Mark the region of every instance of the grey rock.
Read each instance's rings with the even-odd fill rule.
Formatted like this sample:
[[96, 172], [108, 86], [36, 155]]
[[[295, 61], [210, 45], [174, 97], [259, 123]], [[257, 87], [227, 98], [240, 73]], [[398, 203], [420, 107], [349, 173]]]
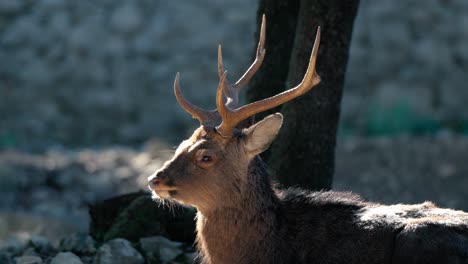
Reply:
[[157, 55], [162, 47], [158, 45], [154, 45], [156, 40], [164, 38], [167, 33], [168, 35], [168, 29], [170, 26], [169, 16], [155, 16], [149, 21], [149, 25], [145, 28], [145, 32], [136, 36], [134, 43], [136, 50], [144, 54], [153, 55]]
[[182, 243], [169, 240], [167, 238], [160, 236], [155, 236], [153, 237], [149, 237], [140, 239], [140, 246], [145, 255], [146, 259], [152, 262], [170, 263], [172, 261], [184, 252], [180, 248]]
[[140, 253], [134, 248], [132, 246], [130, 242], [124, 239], [114, 239], [109, 241], [100, 247], [94, 259], [93, 264], [144, 264], [144, 259]]
[[83, 263], [84, 264], [92, 264], [93, 262], [94, 256], [83, 256], [82, 255], [81, 260]]
[[[28, 212], [0, 212], [0, 235], [13, 238], [5, 243], [0, 240], [0, 248], [5, 244], [10, 250], [10, 252], [20, 255], [24, 251], [25, 245], [30, 246], [29, 237], [30, 234], [39, 233], [49, 238], [55, 242], [65, 234], [73, 232], [77, 232], [86, 228], [86, 217], [81, 219], [81, 222], [74, 222], [73, 216], [73, 212], [62, 210], [62, 214], [55, 217], [46, 214], [49, 213], [45, 210], [41, 213], [37, 213], [31, 210], [31, 207], [26, 207], [26, 204], [21, 204], [21, 208], [28, 208]], [[86, 215], [86, 209], [84, 212], [79, 212]], [[24, 194], [20, 192], [19, 196], [23, 196]], [[62, 205], [62, 208], [66, 208], [66, 205]], [[18, 197], [15, 201], [19, 201]], [[55, 198], [53, 199], [57, 200], [60, 198]]]
[[[16, 145], [42, 149], [52, 142], [77, 145], [83, 144], [138, 143], [151, 137], [162, 137], [173, 140], [180, 139], [194, 122], [177, 105], [170, 90], [174, 73], [181, 70], [183, 82], [192, 86], [184, 92], [196, 103], [205, 107], [214, 102], [213, 88], [217, 83], [216, 73], [209, 70], [215, 62], [215, 42], [225, 44], [226, 64], [230, 66], [230, 72], [238, 73], [248, 65], [254, 44], [251, 37], [255, 29], [254, 17], [256, 8], [247, 0], [239, 0], [225, 8], [226, 3], [213, 1], [201, 10], [198, 2], [188, 2], [182, 5], [166, 1], [73, 1], [47, 0], [42, 1], [2, 0], [0, 6], [2, 17], [0, 41], [0, 57], [4, 63], [0, 69], [1, 81], [0, 94], [7, 94], [0, 101], [0, 110], [6, 118], [0, 120], [0, 127], [7, 128], [0, 133], [0, 142], [12, 142]], [[443, 123], [468, 119], [468, 112], [464, 110], [468, 95], [462, 88], [467, 83], [468, 51], [466, 47], [468, 2], [463, 0], [442, 1], [429, 0], [422, 6], [415, 1], [380, 2], [367, 0], [360, 3], [360, 12], [356, 19], [346, 81], [346, 94], [343, 101], [343, 121], [358, 131], [366, 131], [365, 120], [370, 104], [378, 102], [378, 96], [385, 87], [400, 87], [395, 96], [406, 99], [408, 89], [424, 93], [424, 114], [437, 117]], [[410, 99], [411, 109], [421, 109], [418, 100]], [[349, 101], [346, 97], [358, 98]], [[425, 29], [431, 27], [430, 34]]]
[[19, 169], [14, 166], [9, 165], [5, 164], [0, 166], [0, 192], [14, 192], [23, 187], [27, 184], [27, 178], [22, 169]]
[[[96, 16], [83, 21], [72, 29], [68, 40], [73, 57], [70, 59], [74, 59], [73, 63], [82, 63], [87, 58], [81, 58], [78, 56], [89, 55], [100, 50], [98, 49], [93, 49], [95, 45], [96, 41], [102, 40], [106, 35], [106, 34], [101, 27], [96, 27], [96, 24], [103, 23], [102, 19], [98, 16]], [[82, 68], [79, 73], [84, 70], [87, 70]]]
[[[468, 1], [462, 9], [459, 0], [449, 4], [434, 0], [430, 0], [422, 7], [415, 1], [403, 1], [399, 4], [370, 1], [361, 1], [360, 6], [360, 12], [355, 22], [354, 30], [346, 83], [346, 93], [357, 97], [360, 101], [375, 102], [369, 93], [377, 94], [386, 87], [392, 86], [401, 88], [394, 93], [401, 100], [406, 100], [409, 89], [413, 90], [414, 94], [422, 92], [424, 95], [422, 100], [415, 98], [409, 98], [410, 108], [422, 110], [425, 116], [435, 116], [441, 120], [464, 120], [468, 117], [460, 98], [466, 98], [466, 93], [458, 87], [463, 87], [467, 80], [466, 73], [462, 78], [461, 71], [466, 72], [468, 64], [464, 54], [468, 54], [465, 45], [459, 43], [466, 43], [466, 27], [460, 26], [466, 24], [466, 15], [457, 15], [468, 7]], [[356, 120], [365, 115], [369, 109], [368, 104], [347, 104], [354, 103], [344, 99], [342, 108], [359, 115], [346, 115], [345, 122], [361, 127]], [[431, 34], [426, 34], [423, 28], [431, 28]], [[394, 73], [390, 78], [388, 72]], [[420, 101], [424, 104], [422, 108]], [[398, 19], [393, 18], [398, 15]]]
[[[11, 26], [7, 29], [2, 38], [2, 42], [8, 46], [15, 45], [23, 46], [26, 45], [36, 44], [36, 42], [44, 37], [40, 35], [40, 27], [36, 22], [34, 17], [27, 16], [21, 17], [14, 21]], [[19, 48], [16, 52], [21, 53], [23, 49]], [[26, 57], [23, 59], [32, 59]]]
[[83, 263], [79, 257], [74, 254], [70, 252], [60, 252], [62, 253], [58, 253], [51, 261], [50, 264], [83, 264]]
[[42, 264], [43, 262], [41, 258], [37, 256], [20, 256], [15, 258], [16, 264]]
[[13, 258], [12, 255], [7, 252], [5, 252], [1, 250], [0, 251], [0, 263], [5, 264], [14, 264]]
[[39, 255], [34, 248], [30, 247], [29, 247], [25, 249], [22, 255], [25, 256], [39, 256]]
[[[0, 127], [7, 128], [0, 133], [0, 143], [12, 141], [15, 145], [42, 150], [51, 143], [75, 144], [141, 143], [152, 136], [165, 136], [173, 138], [182, 135], [192, 121], [176, 104], [171, 91], [172, 75], [179, 70], [184, 72], [184, 82], [195, 84], [186, 94], [203, 103], [214, 101], [206, 99], [204, 91], [217, 86], [216, 72], [209, 76], [204, 67], [213, 62], [206, 56], [217, 49], [211, 44], [222, 39], [230, 42], [233, 50], [225, 49], [235, 59], [225, 58], [234, 71], [248, 63], [250, 53], [245, 50], [245, 43], [250, 42], [254, 26], [253, 19], [256, 8], [249, 8], [247, 13], [243, 8], [248, 1], [242, 0], [227, 8], [220, 2], [209, 2], [215, 11], [200, 15], [200, 4], [190, 2], [185, 5], [144, 0], [134, 1], [61, 1], [55, 0], [33, 1], [5, 1], [0, 5], [17, 4], [1, 23], [0, 54], [4, 66], [0, 67], [1, 83], [0, 92], [9, 96], [0, 97], [0, 110], [7, 118], [0, 120]], [[2, 140], [3, 133], [13, 136], [13, 140]], [[158, 113], [176, 112], [176, 117]], [[219, 23], [219, 16], [225, 17], [224, 24]], [[192, 67], [195, 60], [202, 67]], [[188, 37], [193, 44], [186, 45]], [[46, 108], [41, 104], [54, 105]], [[182, 120], [173, 120], [182, 115]]]
[[59, 172], [57, 176], [53, 179], [58, 185], [66, 189], [76, 185], [80, 183], [80, 178], [82, 178], [82, 176], [86, 174], [86, 172], [82, 165], [78, 163], [73, 163], [68, 166], [63, 170]]
[[[26, 246], [26, 242], [19, 239], [15, 237], [9, 237], [9, 238], [1, 240], [0, 241], [0, 252], [10, 255], [20, 255], [24, 250]], [[9, 228], [8, 220], [5, 219], [4, 215], [0, 215], [0, 233], [5, 234]]]
[[58, 11], [58, 10], [66, 7], [66, 1], [58, 0], [42, 0], [38, 3], [42, 5], [42, 7], [46, 9], [47, 10], [51, 10]]
[[[468, 195], [466, 191], [468, 180], [465, 176], [468, 172], [468, 166], [466, 159], [468, 152], [468, 141], [466, 137], [454, 134], [450, 135], [445, 134], [438, 137], [404, 137], [392, 138], [388, 137], [372, 138], [350, 138], [338, 145], [337, 154], [336, 177], [333, 184], [337, 190], [350, 190], [363, 196], [370, 200], [386, 203], [416, 203], [424, 200], [433, 202], [442, 207], [450, 207], [464, 210], [468, 209], [466, 202]], [[427, 177], [431, 177], [429, 182]]]
[[94, 254], [96, 251], [95, 242], [92, 237], [87, 234], [81, 233], [74, 233], [65, 237], [60, 241], [59, 250], [62, 251], [70, 251], [81, 255], [82, 254]]
[[137, 30], [140, 26], [142, 22], [141, 13], [137, 6], [131, 2], [127, 2], [127, 3], [117, 8], [113, 13], [111, 19], [111, 23], [115, 30], [121, 33], [131, 33]]
[[29, 245], [36, 251], [42, 254], [45, 253], [49, 252], [53, 250], [53, 247], [50, 242], [46, 237], [34, 234], [33, 236], [32, 234], [30, 241], [29, 240]]
[[23, 0], [3, 0], [1, 1], [0, 2], [0, 13], [12, 13], [20, 11], [23, 7], [25, 3], [25, 1]]

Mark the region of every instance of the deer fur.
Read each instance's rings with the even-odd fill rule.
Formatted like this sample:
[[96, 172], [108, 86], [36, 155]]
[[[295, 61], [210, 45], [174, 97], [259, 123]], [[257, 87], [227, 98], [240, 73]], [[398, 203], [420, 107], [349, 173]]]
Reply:
[[202, 126], [196, 130], [192, 136], [180, 144], [173, 158], [149, 178], [149, 186], [155, 198], [171, 200], [197, 208], [197, 245], [202, 263], [346, 263], [468, 263], [468, 214], [461, 211], [439, 208], [430, 202], [414, 205], [383, 205], [365, 201], [355, 194], [344, 192], [314, 192], [291, 188], [283, 191], [275, 188], [264, 163], [258, 156], [271, 144], [282, 124], [282, 115], [277, 113], [269, 116], [248, 128], [234, 131], [234, 136], [226, 138], [219, 134], [214, 127]]

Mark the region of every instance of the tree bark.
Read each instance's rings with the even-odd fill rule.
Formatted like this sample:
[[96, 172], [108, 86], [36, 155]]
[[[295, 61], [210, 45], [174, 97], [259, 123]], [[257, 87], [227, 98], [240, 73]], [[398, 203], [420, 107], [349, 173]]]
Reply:
[[[321, 25], [322, 35], [316, 68], [323, 82], [303, 96], [285, 104], [281, 110], [285, 118], [284, 124], [277, 139], [270, 149], [268, 162], [280, 183], [285, 186], [299, 186], [309, 189], [318, 190], [331, 188], [334, 172], [334, 160], [337, 128], [339, 119], [340, 107], [349, 48], [354, 21], [357, 11], [359, 0], [336, 1], [322, 0], [315, 1], [301, 0], [300, 6], [288, 71], [287, 88], [293, 87], [301, 81], [307, 67], [317, 27]], [[275, 71], [268, 69], [256, 81], [250, 89], [254, 90], [263, 89], [263, 92], [257, 91], [264, 98], [279, 92], [271, 87], [282, 87], [282, 80], [275, 84], [270, 83], [273, 76], [277, 75]], [[291, 26], [290, 21], [278, 21], [272, 23], [280, 23]], [[280, 68], [286, 65], [275, 65]], [[276, 62], [278, 58], [270, 58]], [[264, 83], [263, 87], [257, 83]]]
[[[262, 65], [250, 83], [249, 89], [247, 90], [246, 95], [248, 101], [256, 101], [281, 92], [285, 89], [291, 53], [294, 43], [294, 39], [299, 11], [299, 0], [260, 0], [257, 15], [257, 32], [255, 35], [256, 44], [258, 40], [262, 16], [264, 13], [266, 17], [266, 35], [265, 44], [266, 54]], [[279, 112], [280, 107], [256, 115], [258, 120], [265, 116], [272, 113]]]

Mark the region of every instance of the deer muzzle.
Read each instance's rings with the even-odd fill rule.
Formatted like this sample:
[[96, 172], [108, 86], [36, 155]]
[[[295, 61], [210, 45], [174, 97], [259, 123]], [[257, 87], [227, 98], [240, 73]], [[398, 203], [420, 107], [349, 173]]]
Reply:
[[153, 174], [148, 177], [148, 185], [149, 189], [156, 192], [161, 191], [171, 191], [175, 190], [173, 182], [168, 176], [168, 175], [165, 169], [160, 169]]

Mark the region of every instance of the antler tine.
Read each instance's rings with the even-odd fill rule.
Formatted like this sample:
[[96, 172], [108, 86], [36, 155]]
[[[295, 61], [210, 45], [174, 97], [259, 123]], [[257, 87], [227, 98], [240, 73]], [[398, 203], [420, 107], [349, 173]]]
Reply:
[[179, 82], [180, 76], [179, 72], [177, 72], [174, 83], [174, 92], [177, 100], [181, 107], [187, 112], [192, 115], [192, 117], [197, 119], [199, 120], [201, 125], [205, 125], [209, 122], [214, 118], [214, 114], [209, 111], [203, 109], [192, 104], [184, 98], [181, 92], [180, 86]]
[[[227, 121], [233, 119], [231, 118], [232, 114], [231, 111], [227, 106], [227, 104], [224, 104], [223, 95], [223, 93], [226, 88], [226, 81], [227, 71], [223, 71], [225, 72], [221, 75], [219, 84], [217, 89], [216, 98], [216, 104], [218, 113], [221, 117], [222, 121], [220, 125], [220, 126]], [[220, 135], [224, 136], [221, 132]]]
[[262, 18], [262, 22], [261, 24], [259, 40], [256, 53], [256, 57], [254, 61], [248, 69], [244, 74], [234, 85], [235, 89], [242, 89], [250, 80], [255, 74], [261, 65], [263, 61], [265, 54], [265, 50], [264, 46], [265, 42], [266, 21], [265, 14], [263, 14]]
[[[243, 120], [260, 112], [273, 108], [297, 97], [305, 93], [315, 86], [320, 82], [320, 78], [316, 71], [316, 67], [315, 66], [318, 53], [320, 38], [320, 27], [318, 27], [316, 36], [310, 58], [308, 67], [303, 79], [300, 84], [295, 87], [276, 95], [244, 106], [237, 109], [231, 110], [225, 106], [217, 104], [219, 113], [220, 113], [223, 121], [217, 128], [217, 130], [222, 136], [226, 137], [231, 135], [232, 131], [237, 124]], [[222, 114], [221, 112], [226, 112]]]
[[[260, 67], [263, 61], [265, 54], [264, 44], [265, 42], [265, 35], [266, 19], [264, 14], [262, 17], [262, 24], [261, 24], [259, 40], [257, 48], [255, 60], [238, 81], [234, 85], [227, 83], [224, 89], [224, 93], [228, 99], [226, 104], [231, 108], [236, 107], [238, 102], [238, 99], [240, 91], [251, 79], [255, 74]], [[218, 73], [220, 80], [224, 72], [222, 57], [222, 49], [220, 44], [218, 47]]]
[[218, 46], [218, 73], [220, 80], [224, 72], [223, 65], [222, 52], [222, 48], [220, 43]]

